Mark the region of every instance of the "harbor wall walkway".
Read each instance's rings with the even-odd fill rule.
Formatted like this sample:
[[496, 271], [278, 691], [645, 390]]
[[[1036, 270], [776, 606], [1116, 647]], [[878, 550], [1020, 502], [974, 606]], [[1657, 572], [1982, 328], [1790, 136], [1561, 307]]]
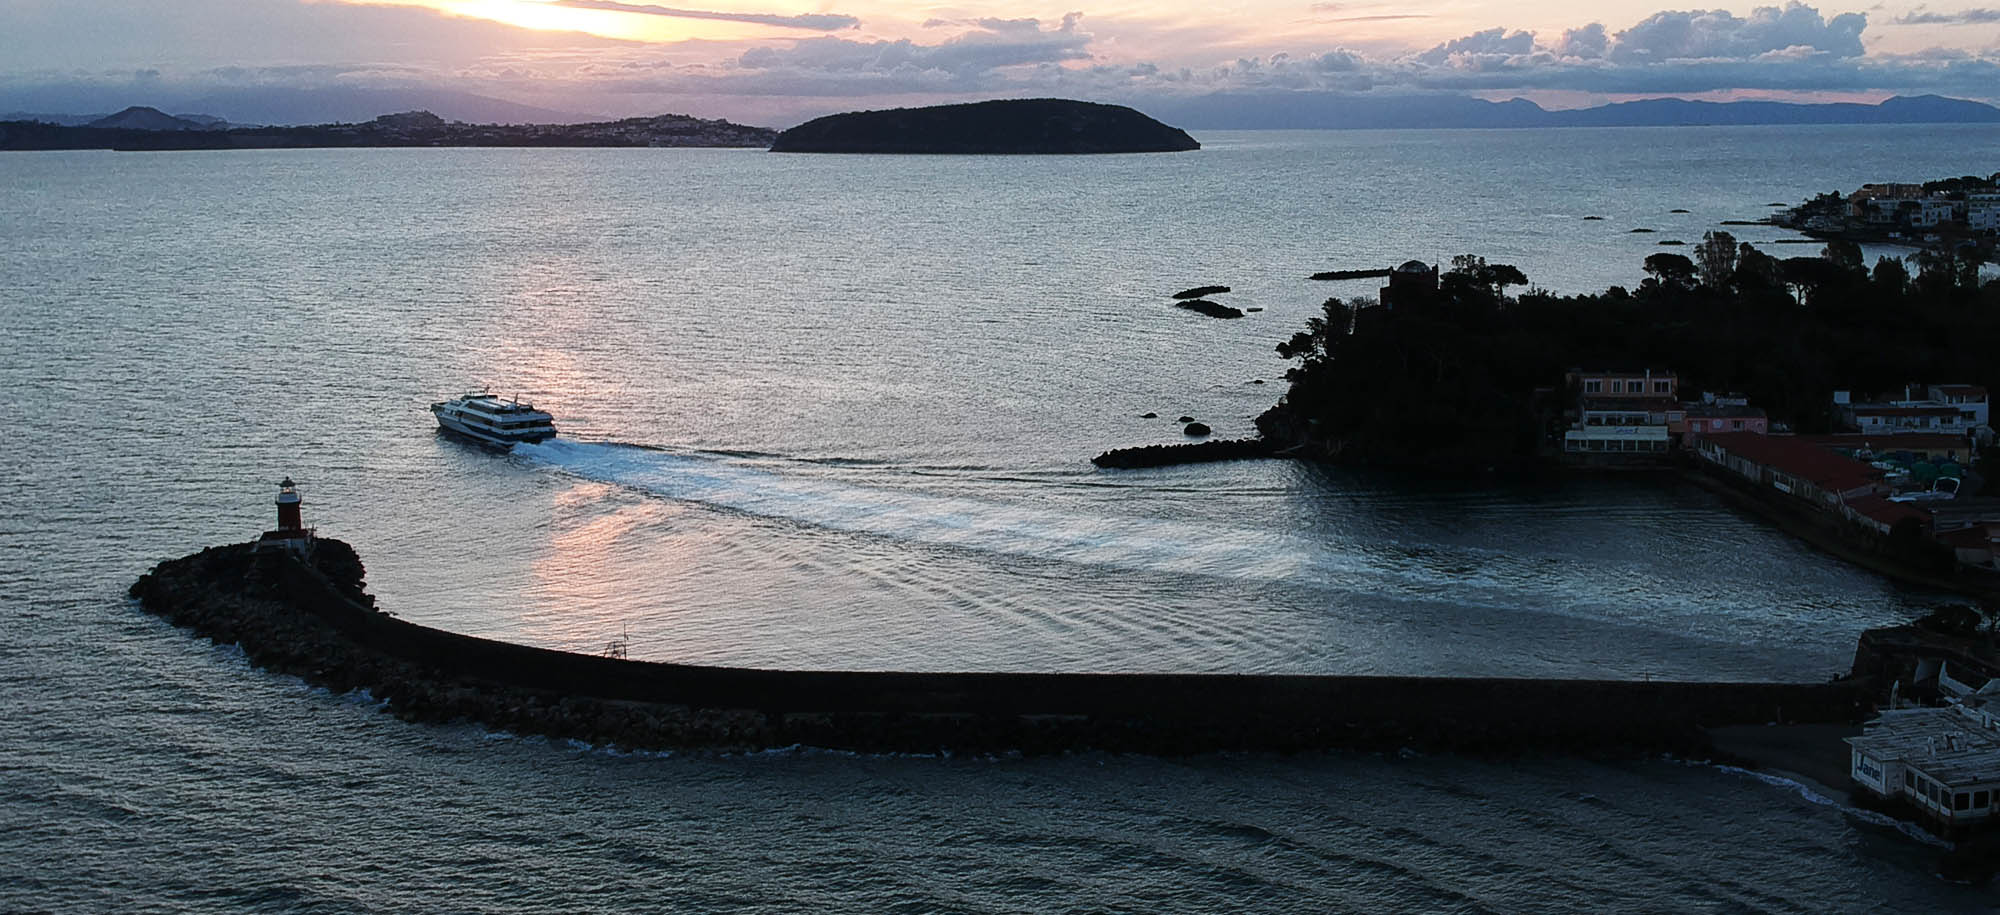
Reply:
[[876, 752], [1057, 752], [1088, 749], [1174, 754], [1227, 750], [1377, 749], [1493, 753], [1551, 752], [1627, 756], [1669, 752], [1699, 757], [1711, 750], [1704, 727], [1773, 722], [1852, 722], [1864, 715], [1867, 697], [1851, 683], [1741, 683], [1236, 674], [1073, 673], [944, 673], [764, 670], [660, 663], [571, 653], [461, 635], [404, 621], [378, 610], [362, 586], [362, 563], [346, 543], [321, 538], [308, 561], [284, 550], [254, 551], [250, 544], [219, 547], [161, 564], [130, 589], [144, 608], [220, 643], [239, 643], [252, 662], [337, 690], [367, 689], [398, 716], [415, 721], [472, 721], [492, 728], [637, 748], [707, 747], [741, 749], [802, 745]]

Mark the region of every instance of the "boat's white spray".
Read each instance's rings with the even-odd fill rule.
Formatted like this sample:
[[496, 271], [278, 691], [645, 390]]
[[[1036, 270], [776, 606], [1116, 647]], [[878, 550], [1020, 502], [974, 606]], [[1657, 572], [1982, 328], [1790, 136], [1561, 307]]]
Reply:
[[515, 446], [514, 453], [580, 477], [678, 500], [829, 529], [1011, 555], [1131, 569], [1272, 581], [1293, 580], [1309, 567], [1322, 574], [1331, 556], [1282, 535], [1210, 524], [1191, 525], [1167, 520], [1067, 513], [1028, 506], [878, 488], [817, 476], [776, 473], [728, 459], [616, 444], [555, 439], [541, 444]]

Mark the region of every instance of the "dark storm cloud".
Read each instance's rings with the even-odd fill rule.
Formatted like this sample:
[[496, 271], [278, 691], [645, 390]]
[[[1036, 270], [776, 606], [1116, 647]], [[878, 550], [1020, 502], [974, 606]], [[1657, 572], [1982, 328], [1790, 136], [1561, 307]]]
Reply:
[[1894, 20], [1895, 25], [1959, 25], [2000, 23], [2000, 9], [1984, 8], [1975, 8], [1952, 12], [1935, 12], [1920, 8]]

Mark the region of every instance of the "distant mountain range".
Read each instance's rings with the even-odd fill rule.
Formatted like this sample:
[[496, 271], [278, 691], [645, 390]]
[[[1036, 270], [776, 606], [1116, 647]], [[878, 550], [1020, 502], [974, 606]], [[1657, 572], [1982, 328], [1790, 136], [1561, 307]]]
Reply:
[[1668, 98], [1650, 99], [1578, 109], [1549, 110], [1522, 98], [1498, 102], [1460, 96], [1375, 96], [1304, 92], [1243, 92], [1147, 102], [1142, 110], [1173, 125], [1194, 129], [1344, 129], [1610, 127], [1728, 125], [2000, 123], [2000, 108], [1974, 101], [1935, 96], [1893, 97], [1877, 104], [1839, 103], [1814, 104], [1760, 101], [1713, 102]]
[[[295, 125], [366, 122], [385, 112], [427, 110], [453, 121], [481, 124], [579, 123], [606, 120], [600, 116], [531, 106], [465, 92], [424, 89], [325, 88], [321, 89], [245, 88], [182, 97], [146, 99], [154, 110], [205, 113], [171, 115], [194, 122], [216, 121], [236, 125]], [[14, 97], [0, 96], [0, 121], [28, 120], [83, 127], [132, 102], [129, 95], [121, 98], [103, 91], [80, 95]], [[92, 113], [50, 113], [63, 111]]]
[[[1980, 102], [1936, 96], [1894, 97], [1877, 104], [1839, 103], [1814, 104], [1760, 101], [1713, 102], [1663, 98], [1616, 103], [1591, 108], [1550, 110], [1522, 98], [1498, 102], [1462, 96], [1428, 95], [1386, 96], [1284, 91], [1220, 93], [1186, 98], [1153, 97], [1118, 100], [1170, 125], [1197, 130], [1256, 129], [1529, 128], [1645, 126], [1855, 124], [2000, 123], [2000, 108]], [[386, 111], [429, 110], [448, 120], [476, 124], [568, 124], [603, 121], [598, 117], [535, 107], [463, 92], [415, 89], [242, 89], [162, 103], [169, 110], [204, 114], [167, 114], [159, 108], [129, 108], [116, 114], [49, 114], [54, 105], [0, 113], [0, 121], [32, 120], [69, 126], [88, 126], [121, 117], [132, 121], [118, 126], [158, 130], [215, 129], [234, 126], [363, 123]], [[12, 100], [48, 103], [55, 99]]]

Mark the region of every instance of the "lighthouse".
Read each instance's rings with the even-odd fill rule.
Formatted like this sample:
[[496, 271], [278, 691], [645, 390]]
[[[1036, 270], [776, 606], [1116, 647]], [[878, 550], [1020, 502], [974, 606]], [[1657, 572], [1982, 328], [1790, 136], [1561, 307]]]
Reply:
[[301, 508], [302, 498], [297, 491], [295, 482], [287, 476], [280, 484], [280, 491], [276, 501], [278, 523], [277, 530], [285, 532], [303, 531]]
[[275, 501], [277, 512], [277, 528], [262, 534], [256, 544], [256, 550], [283, 549], [302, 555], [310, 553], [313, 543], [313, 532], [304, 526], [302, 519], [302, 499], [293, 480], [287, 476], [279, 485], [279, 492]]

